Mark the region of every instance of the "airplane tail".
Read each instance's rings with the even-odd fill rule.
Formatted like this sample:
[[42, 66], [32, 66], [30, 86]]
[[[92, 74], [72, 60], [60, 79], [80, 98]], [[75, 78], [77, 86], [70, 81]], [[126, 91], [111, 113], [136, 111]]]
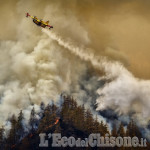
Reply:
[[26, 13], [26, 17], [30, 16], [29, 13]]

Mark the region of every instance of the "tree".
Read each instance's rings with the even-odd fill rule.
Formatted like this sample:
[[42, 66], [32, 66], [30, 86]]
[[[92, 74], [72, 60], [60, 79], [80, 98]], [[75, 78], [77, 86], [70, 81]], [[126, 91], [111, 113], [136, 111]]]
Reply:
[[[95, 119], [89, 109], [85, 110], [84, 105], [82, 106], [78, 106], [76, 102], [73, 98], [69, 97], [65, 97], [64, 104], [63, 102], [63, 107], [60, 107], [61, 115], [58, 113], [58, 109], [56, 105], [52, 104], [53, 105], [47, 105], [45, 109], [42, 104], [41, 110], [43, 111], [43, 117], [39, 120], [40, 123], [38, 127], [38, 132], [36, 129], [37, 120], [36, 117], [36, 113], [34, 107], [31, 111], [29, 122], [31, 129], [30, 134], [26, 136], [19, 141], [22, 133], [21, 129], [23, 129], [23, 119], [24, 119], [22, 111], [20, 111], [17, 120], [14, 114], [9, 120], [11, 124], [11, 128], [6, 143], [7, 146], [3, 148], [10, 150], [11, 148], [24, 150], [29, 149], [39, 149], [39, 134], [37, 133], [62, 133], [63, 136], [74, 136], [75, 138], [79, 138], [84, 139], [88, 134], [93, 133], [100, 133], [102, 137], [103, 136], [105, 136], [107, 132], [108, 133], [109, 133], [108, 128], [108, 124], [103, 122], [104, 121], [99, 122], [98, 120], [98, 116], [97, 115]], [[140, 137], [141, 135], [140, 130], [136, 124], [133, 120], [131, 120], [127, 127], [127, 136], [131, 136], [131, 137], [135, 136]], [[123, 137], [125, 134], [124, 127], [122, 123], [121, 123], [117, 132], [116, 126], [115, 122], [112, 131], [112, 136], [117, 137], [118, 135]], [[106, 148], [108, 147], [100, 148], [96, 148], [87, 147], [84, 149], [107, 149], [120, 150], [124, 150], [127, 148], [122, 147]], [[3, 137], [4, 129], [0, 127], [0, 148], [3, 147], [3, 138], [5, 142], [5, 140]], [[140, 148], [136, 148], [130, 147], [126, 149], [144, 149], [144, 148], [138, 147]], [[150, 149], [150, 144], [147, 145], [149, 146], [145, 148], [146, 149]], [[49, 145], [51, 145], [52, 140], [50, 138]], [[57, 116], [60, 115], [60, 117], [59, 122]], [[33, 131], [37, 131], [35, 132], [33, 134]], [[19, 134], [19, 139], [18, 137]], [[47, 149], [49, 148], [44, 148]]]
[[132, 120], [131, 120], [127, 127], [127, 133], [126, 131], [127, 135], [127, 136], [131, 136], [132, 137], [137, 136], [139, 138], [143, 137], [142, 136], [142, 135], [138, 127], [134, 121]]
[[64, 97], [64, 101], [62, 105], [61, 116], [61, 117], [65, 123], [68, 123], [66, 124], [70, 123], [70, 122], [69, 118], [70, 120], [69, 112], [70, 108], [69, 103], [69, 99], [71, 98], [67, 97], [64, 96], [63, 99]]
[[81, 130], [85, 130], [85, 111], [84, 104], [81, 108], [81, 106], [79, 106], [74, 109], [74, 113], [72, 118], [74, 118], [74, 122], [73, 123], [77, 128]]
[[40, 107], [40, 108], [43, 112], [45, 108], [45, 106], [44, 102], [41, 102]]
[[125, 136], [125, 132], [123, 124], [121, 123], [118, 130], [118, 134], [119, 136], [124, 137]]
[[55, 128], [54, 134], [55, 133], [61, 133], [62, 131], [62, 129], [60, 125], [60, 122], [58, 122]]
[[99, 132], [100, 124], [98, 121], [98, 118], [96, 114], [96, 117], [94, 121], [94, 133], [98, 133]]
[[94, 120], [91, 112], [88, 108], [85, 113], [85, 124], [86, 130], [88, 133], [92, 133], [93, 132], [93, 128]]
[[5, 149], [9, 148], [7, 149], [11, 149], [11, 147], [15, 145], [18, 141], [17, 140], [17, 133], [16, 135], [17, 127], [17, 123], [16, 116], [14, 115], [10, 118], [11, 128], [9, 132], [7, 140], [8, 144], [6, 145], [9, 146]]
[[19, 141], [21, 138], [23, 138], [24, 134], [25, 134], [23, 122], [24, 118], [22, 110], [21, 110], [18, 117], [17, 124], [17, 137]]
[[45, 108], [45, 106], [44, 102], [41, 102], [40, 106], [40, 110], [39, 115], [41, 119], [42, 119]]
[[36, 113], [34, 107], [33, 107], [31, 111], [29, 122], [29, 124], [31, 127], [31, 132], [33, 133], [35, 130], [37, 120], [36, 119]]
[[0, 149], [3, 149], [4, 147], [5, 141], [4, 134], [4, 130], [5, 132], [3, 125], [0, 129]]
[[114, 123], [112, 131], [112, 135], [113, 137], [117, 137], [117, 129], [115, 124]]
[[57, 117], [56, 112], [57, 114], [57, 109], [58, 109], [56, 105], [52, 104], [53, 105], [48, 105], [45, 109], [44, 114], [43, 112], [43, 117], [40, 122], [38, 129], [39, 132], [44, 129], [46, 129], [52, 127], [56, 121]]

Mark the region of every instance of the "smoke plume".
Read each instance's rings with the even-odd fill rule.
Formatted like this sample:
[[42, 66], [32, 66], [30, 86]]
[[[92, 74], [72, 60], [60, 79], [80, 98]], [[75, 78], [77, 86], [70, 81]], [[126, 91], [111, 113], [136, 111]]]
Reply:
[[[32, 104], [37, 108], [42, 101], [47, 104], [52, 100], [59, 104], [59, 94], [64, 93], [72, 95], [76, 98], [79, 104], [85, 104], [86, 108], [90, 108], [95, 115], [99, 111], [111, 109], [119, 116], [118, 120], [128, 120], [127, 118], [134, 118], [140, 126], [146, 126], [150, 118], [150, 92], [149, 47], [149, 31], [149, 2], [140, 0], [134, 1], [109, 1], [93, 0], [95, 1], [85, 0], [81, 1], [77, 0], [71, 1], [67, 0], [61, 1], [57, 0], [53, 1], [46, 0], [30, 1], [16, 0], [2, 2], [0, 11], [1, 19], [3, 22], [0, 26], [0, 68], [1, 72], [0, 77], [0, 125], [5, 124], [5, 120], [13, 114], [17, 114], [21, 108], [26, 115], [26, 120], [28, 120]], [[50, 20], [50, 25], [54, 26], [53, 30], [46, 29], [42, 29], [34, 24], [31, 19], [24, 16], [26, 12], [36, 15], [39, 19], [43, 18], [43, 21]], [[104, 117], [99, 116], [101, 120]]]

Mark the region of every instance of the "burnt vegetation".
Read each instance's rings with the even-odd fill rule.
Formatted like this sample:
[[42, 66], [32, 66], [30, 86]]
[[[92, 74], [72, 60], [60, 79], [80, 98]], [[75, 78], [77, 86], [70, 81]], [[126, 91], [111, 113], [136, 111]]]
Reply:
[[[61, 133], [61, 136], [65, 136], [69, 137], [72, 136], [76, 138], [80, 138], [83, 139], [88, 137], [90, 133], [100, 133], [103, 137], [107, 132], [111, 136], [116, 136], [114, 137], [121, 136], [121, 137], [128, 136], [137, 136], [138, 138], [142, 138], [142, 134], [136, 124], [133, 120], [130, 122], [125, 131], [124, 125], [121, 123], [118, 129], [114, 124], [111, 134], [108, 128], [108, 124], [105, 124], [103, 121], [99, 122], [97, 117], [98, 116], [94, 117], [89, 109], [85, 109], [84, 105], [81, 106], [77, 105], [77, 103], [73, 98], [68, 96], [66, 98], [64, 95], [63, 100], [64, 98], [63, 104], [59, 107], [54, 104], [45, 106], [46, 105], [42, 102], [40, 106], [40, 113], [37, 114], [34, 108], [31, 110], [29, 122], [28, 126], [26, 128], [23, 122], [24, 120], [24, 115], [21, 110], [17, 117], [14, 114], [9, 120], [11, 124], [11, 127], [6, 137], [4, 127], [0, 127], [0, 150], [9, 150], [13, 149], [20, 150], [27, 150], [50, 149], [92, 149], [96, 150], [101, 149], [123, 150], [128, 149], [126, 150], [143, 149], [150, 149], [149, 143], [147, 143], [148, 147], [144, 148], [137, 147], [135, 148], [126, 148], [122, 147], [106, 148], [108, 147], [102, 148], [95, 147], [93, 148], [89, 147], [83, 148], [75, 148], [77, 147], [69, 148], [70, 147], [62, 148], [64, 147], [58, 148], [51, 148], [51, 143], [53, 142], [49, 138], [49, 148], [39, 148], [40, 139], [39, 134], [42, 133]], [[41, 116], [37, 119], [36, 115]]]

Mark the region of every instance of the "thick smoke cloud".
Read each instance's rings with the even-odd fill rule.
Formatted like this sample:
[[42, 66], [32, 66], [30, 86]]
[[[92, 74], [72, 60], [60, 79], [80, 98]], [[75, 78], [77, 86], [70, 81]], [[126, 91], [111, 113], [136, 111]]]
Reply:
[[[60, 46], [57, 42], [53, 40], [44, 33], [42, 33], [42, 30], [33, 24], [31, 20], [24, 17], [23, 15], [22, 19], [18, 19], [19, 23], [16, 30], [16, 36], [11, 37], [11, 33], [9, 36], [9, 40], [1, 40], [0, 50], [1, 50], [1, 65], [0, 85], [1, 103], [0, 107], [1, 121], [0, 123], [3, 124], [8, 117], [14, 113], [17, 114], [21, 108], [25, 113], [30, 112], [30, 108], [32, 104], [39, 105], [43, 100], [46, 104], [53, 100], [56, 102], [59, 100], [59, 95], [64, 92], [71, 94], [79, 98], [87, 98], [86, 107], [90, 107], [88, 100], [92, 97], [88, 97], [86, 91], [82, 90], [79, 82], [83, 75], [87, 77], [86, 73], [88, 69], [87, 64], [83, 60], [71, 53], [67, 51], [64, 47]], [[59, 19], [63, 21], [64, 19], [66, 22], [59, 28], [64, 28], [64, 25], [70, 27], [70, 36], [73, 36], [78, 39], [78, 43], [79, 42], [87, 44], [89, 41], [86, 30], [82, 27], [76, 17], [72, 13], [72, 21], [75, 25], [71, 28], [71, 21], [69, 24], [67, 21], [71, 16], [66, 14], [59, 16], [59, 12], [58, 15]], [[95, 85], [98, 77], [92, 77], [88, 83], [91, 88]], [[22, 0], [14, 5], [19, 12], [22, 8]], [[50, 5], [46, 5], [42, 8], [46, 11], [49, 10]], [[26, 117], [28, 120], [29, 115], [26, 115]], [[55, 6], [52, 10], [55, 12]], [[75, 27], [77, 32], [73, 31]], [[28, 5], [32, 5], [31, 3], [27, 3]], [[96, 90], [92, 93], [95, 94]], [[56, 30], [58, 28], [55, 26]], [[8, 37], [6, 36], [4, 39]], [[95, 74], [92, 75], [96, 76]]]
[[[71, 1], [67, 0], [63, 1], [58, 0], [52, 1], [47, 0], [29, 1], [18, 0], [14, 1], [2, 2], [0, 12], [1, 18], [5, 23], [0, 25], [0, 67], [1, 71], [0, 78], [0, 95], [1, 99], [0, 110], [0, 124], [3, 124], [8, 117], [13, 113], [17, 114], [22, 108], [26, 115], [27, 120], [33, 103], [37, 108], [41, 101], [48, 103], [52, 100], [59, 103], [59, 94], [66, 93], [73, 95], [77, 99], [78, 103], [83, 104], [87, 107], [91, 108], [93, 112], [111, 109], [120, 116], [119, 120], [125, 120], [131, 115], [139, 124], [145, 126], [148, 122], [150, 114], [149, 108], [150, 102], [150, 81], [145, 79], [149, 79], [150, 73], [148, 69], [149, 65], [149, 49], [150, 47], [148, 39], [150, 34], [148, 15], [149, 9], [149, 1], [135, 1], [101, 1], [97, 0], [91, 1], [90, 0], [82, 1], [77, 0]], [[32, 20], [25, 17], [25, 11], [45, 20], [50, 20], [50, 24], [54, 26], [53, 32], [46, 29], [42, 29], [33, 24]], [[123, 115], [128, 117], [122, 117]]]

